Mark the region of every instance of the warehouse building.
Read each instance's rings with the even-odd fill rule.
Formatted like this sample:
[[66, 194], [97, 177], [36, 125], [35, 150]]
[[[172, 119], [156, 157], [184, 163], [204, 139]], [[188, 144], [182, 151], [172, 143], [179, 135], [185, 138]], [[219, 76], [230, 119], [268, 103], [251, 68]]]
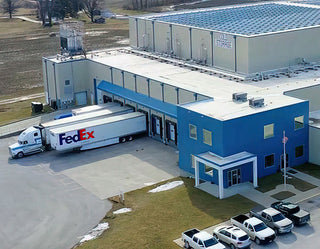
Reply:
[[[235, 193], [242, 188], [258, 186], [258, 178], [280, 171], [284, 163], [282, 139], [284, 135], [289, 138], [286, 147], [286, 165], [292, 167], [305, 163], [310, 159], [316, 163], [320, 163], [320, 156], [312, 143], [317, 143], [309, 138], [309, 109], [314, 111], [320, 110], [320, 103], [318, 98], [320, 73], [318, 72], [320, 57], [319, 43], [314, 41], [319, 39], [320, 9], [316, 6], [282, 3], [264, 3], [247, 5], [173, 13], [166, 13], [130, 18], [130, 47], [93, 52], [85, 56], [56, 56], [43, 58], [44, 85], [48, 103], [57, 108], [66, 108], [70, 106], [114, 102], [131, 107], [136, 111], [144, 112], [147, 118], [148, 136], [179, 149], [179, 164], [182, 174], [194, 176], [197, 187], [223, 198]], [[320, 136], [318, 128], [313, 136]], [[315, 111], [310, 117], [318, 117]]]

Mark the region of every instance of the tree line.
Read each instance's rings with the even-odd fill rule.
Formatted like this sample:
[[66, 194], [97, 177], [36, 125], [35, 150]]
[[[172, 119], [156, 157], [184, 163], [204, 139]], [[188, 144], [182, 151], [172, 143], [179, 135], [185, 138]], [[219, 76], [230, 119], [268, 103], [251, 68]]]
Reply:
[[[73, 17], [78, 17], [78, 12], [82, 10], [86, 15], [90, 18], [91, 22], [94, 22], [94, 17], [98, 10], [102, 8], [102, 0], [35, 0], [35, 2], [39, 19], [41, 19], [43, 26], [52, 26], [52, 18], [54, 17], [59, 19], [63, 19], [68, 16]], [[12, 16], [17, 10], [20, 6], [18, 0], [2, 0], [1, 4], [1, 8], [4, 13], [8, 13], [10, 18], [12, 18]]]

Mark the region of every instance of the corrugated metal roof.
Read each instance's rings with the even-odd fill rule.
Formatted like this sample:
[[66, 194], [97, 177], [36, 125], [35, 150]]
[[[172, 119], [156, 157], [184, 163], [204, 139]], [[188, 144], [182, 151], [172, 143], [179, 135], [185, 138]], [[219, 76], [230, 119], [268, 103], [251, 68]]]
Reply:
[[255, 35], [273, 32], [276, 32], [320, 25], [320, 9], [301, 5], [278, 3], [267, 3], [263, 4], [240, 6], [230, 8], [199, 10], [201, 11], [180, 12], [173, 14], [169, 13], [151, 16], [147, 16], [146, 19], [151, 19], [156, 21], [160, 21], [195, 27], [230, 33], [245, 35]]

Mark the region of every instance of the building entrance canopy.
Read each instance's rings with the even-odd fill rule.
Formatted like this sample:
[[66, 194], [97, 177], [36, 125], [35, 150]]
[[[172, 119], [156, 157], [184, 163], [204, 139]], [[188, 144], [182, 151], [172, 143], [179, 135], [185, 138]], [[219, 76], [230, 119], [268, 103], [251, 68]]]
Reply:
[[219, 198], [222, 199], [224, 198], [224, 181], [223, 177], [224, 177], [223, 171], [234, 168], [241, 165], [252, 162], [253, 169], [253, 186], [256, 187], [258, 186], [257, 175], [257, 158], [255, 155], [248, 152], [242, 152], [226, 157], [222, 157], [215, 154], [211, 152], [207, 152], [194, 156], [195, 164], [195, 186], [198, 187], [200, 183], [199, 170], [199, 163], [202, 163], [209, 167], [210, 167], [218, 171], [218, 178]]

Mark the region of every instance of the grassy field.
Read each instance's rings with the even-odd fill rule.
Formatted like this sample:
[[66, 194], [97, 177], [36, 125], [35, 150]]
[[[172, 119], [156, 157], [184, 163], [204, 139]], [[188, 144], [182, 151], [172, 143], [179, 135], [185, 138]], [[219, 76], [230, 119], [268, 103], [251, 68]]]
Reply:
[[[148, 248], [152, 249], [179, 248], [173, 241], [181, 236], [181, 232], [194, 227], [202, 229], [224, 221], [235, 215], [246, 212], [257, 204], [238, 195], [224, 200], [220, 200], [200, 190], [194, 188], [194, 179], [182, 178], [184, 185], [171, 190], [157, 193], [146, 193], [153, 187], [148, 187], [125, 194], [125, 200], [126, 206], [133, 208], [132, 212], [115, 216], [110, 211], [106, 216], [103, 222], [109, 222], [110, 228], [99, 238], [84, 244], [79, 248], [88, 249], [100, 249], [104, 248], [113, 249], [135, 249]], [[119, 203], [112, 208], [115, 210], [122, 207]]]
[[[31, 109], [31, 102], [33, 101], [45, 103], [45, 99], [44, 97], [42, 98], [37, 98], [32, 100], [20, 101], [15, 103], [3, 105], [0, 105], [0, 126], [14, 122], [20, 120], [28, 118], [33, 116]], [[45, 112], [47, 112], [52, 109], [47, 106], [45, 108]]]
[[[283, 177], [281, 172], [274, 174], [259, 179], [259, 187], [256, 189], [262, 192], [267, 192], [274, 189], [277, 185], [282, 184], [283, 184]], [[292, 185], [297, 189], [301, 191], [306, 191], [317, 187], [317, 186], [299, 179], [295, 177], [289, 176], [291, 177], [287, 179], [287, 183]]]
[[270, 196], [278, 200], [283, 200], [289, 198], [293, 196], [295, 196], [295, 194], [289, 191], [283, 191], [276, 194]]

